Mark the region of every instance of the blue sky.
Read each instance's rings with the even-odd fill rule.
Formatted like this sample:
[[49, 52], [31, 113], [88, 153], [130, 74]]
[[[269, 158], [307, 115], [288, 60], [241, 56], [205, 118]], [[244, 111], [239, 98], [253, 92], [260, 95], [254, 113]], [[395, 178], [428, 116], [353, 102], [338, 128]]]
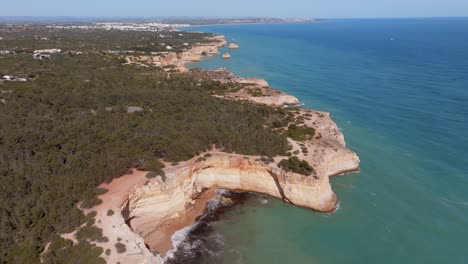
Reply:
[[232, 0], [228, 1], [218, 0], [115, 0], [18, 0], [12, 1], [3, 0], [0, 6], [0, 16], [207, 16], [211, 17], [222, 16], [259, 16], [282, 17], [327, 18], [353, 18], [376, 17], [423, 17], [468, 16], [468, 0], [285, 0]]

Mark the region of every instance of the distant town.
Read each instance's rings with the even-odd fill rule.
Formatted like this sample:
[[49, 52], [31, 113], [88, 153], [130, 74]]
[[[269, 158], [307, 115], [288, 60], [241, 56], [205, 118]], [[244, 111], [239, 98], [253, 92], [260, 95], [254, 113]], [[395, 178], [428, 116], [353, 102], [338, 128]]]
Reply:
[[316, 22], [322, 21], [318, 19], [278, 18], [264, 18], [260, 17], [256, 18], [202, 18], [198, 17], [168, 18], [121, 18], [117, 17], [103, 18], [98, 17], [94, 18], [66, 17], [11, 17], [5, 16], [0, 18], [0, 24], [55, 24], [58, 26], [65, 26], [86, 27], [91, 25], [100, 28], [107, 28], [118, 29], [123, 27], [125, 29], [132, 25], [140, 25], [133, 30], [143, 27], [154, 28], [182, 27], [200, 25], [211, 25], [234, 24], [249, 24], [272, 23], [293, 23]]

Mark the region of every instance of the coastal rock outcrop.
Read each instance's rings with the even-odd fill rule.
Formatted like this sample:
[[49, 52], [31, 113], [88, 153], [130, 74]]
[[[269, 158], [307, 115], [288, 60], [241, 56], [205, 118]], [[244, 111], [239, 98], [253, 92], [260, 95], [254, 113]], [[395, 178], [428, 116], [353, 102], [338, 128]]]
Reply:
[[224, 53], [222, 56], [223, 59], [230, 59], [231, 57], [232, 56], [228, 53]]
[[231, 95], [239, 99], [243, 99], [255, 102], [256, 103], [264, 104], [277, 107], [290, 106], [296, 106], [300, 104], [300, 101], [295, 97], [270, 88], [266, 89], [262, 89], [262, 95], [256, 96], [252, 96], [246, 95], [242, 93], [235, 93]]
[[223, 97], [228, 99], [239, 100], [245, 100], [257, 103], [269, 105], [274, 107], [293, 106], [300, 105], [300, 101], [296, 97], [272, 88], [271, 88], [266, 80], [259, 78], [243, 78], [232, 73], [223, 68], [211, 71], [200, 69], [193, 69], [189, 71], [189, 75], [197, 80], [212, 80], [224, 83], [235, 83], [243, 85], [237, 91], [226, 93]]
[[218, 55], [219, 51], [219, 48], [223, 47], [228, 44], [222, 35], [217, 35], [204, 38], [208, 41], [205, 43], [197, 43], [191, 47], [186, 48], [180, 52], [173, 52], [171, 47], [168, 51], [160, 52], [151, 52], [150, 55], [126, 55], [122, 58], [125, 60], [125, 64], [132, 64], [146, 67], [153, 66], [160, 67], [168, 71], [174, 69], [180, 72], [186, 72], [185, 64], [189, 62], [198, 62], [204, 57]]
[[252, 84], [262, 88], [265, 87], [269, 87], [269, 83], [264, 79], [260, 78], [245, 78], [247, 79], [242, 78], [238, 80], [238, 83], [248, 84]]
[[230, 43], [228, 47], [230, 49], [238, 49], [239, 47], [239, 45], [234, 43]]
[[284, 171], [276, 165], [281, 160], [288, 157], [276, 157], [274, 163], [263, 163], [258, 156], [248, 156], [218, 152], [210, 152], [210, 157], [202, 160], [194, 158], [177, 166], [166, 169], [166, 181], [159, 180], [150, 182], [143, 186], [135, 187], [121, 207], [127, 223], [144, 238], [146, 243], [151, 247], [154, 239], [160, 239], [161, 234], [159, 230], [173, 221], [183, 216], [194, 203], [196, 198], [207, 189], [223, 189], [242, 192], [250, 192], [268, 195], [294, 205], [322, 212], [330, 212], [336, 208], [337, 198], [331, 187], [329, 177], [359, 169], [359, 159], [355, 153], [345, 147], [344, 137], [330, 117], [328, 113], [309, 110], [299, 110], [298, 115], [306, 117], [306, 123], [314, 128], [318, 137], [301, 142], [289, 139], [294, 151], [301, 151], [298, 157], [309, 162], [316, 172], [312, 176], [306, 176]]
[[[322, 212], [330, 212], [336, 208], [337, 198], [330, 185], [330, 177], [347, 172], [359, 170], [359, 158], [355, 153], [346, 148], [343, 134], [326, 112], [298, 109], [295, 118], [302, 118], [305, 126], [314, 128], [316, 136], [304, 141], [288, 140], [299, 158], [307, 161], [313, 167], [315, 174], [308, 176], [284, 171], [276, 165], [285, 157], [275, 157], [274, 162], [264, 163], [259, 156], [249, 156], [212, 151], [202, 159], [195, 157], [176, 166], [170, 166], [165, 169], [166, 178], [144, 179], [138, 171], [137, 176], [131, 175], [124, 176], [101, 187], [108, 188], [109, 192], [99, 197], [105, 202], [91, 210], [98, 211], [97, 225], [103, 228], [103, 234], [113, 240], [120, 238], [129, 239], [125, 244], [141, 254], [128, 256], [139, 263], [161, 263], [167, 251], [159, 251], [162, 239], [170, 244], [172, 233], [168, 233], [167, 228], [182, 218], [186, 218], [197, 199], [210, 189], [224, 189], [242, 192], [250, 192], [268, 195], [294, 205]], [[142, 240], [154, 252], [160, 252], [159, 256], [153, 256], [143, 246]], [[109, 207], [117, 212], [112, 217], [105, 214]], [[119, 259], [117, 255], [112, 254], [104, 258]], [[118, 223], [112, 228], [104, 222]], [[118, 224], [119, 228], [114, 228]]]
[[[174, 166], [167, 166], [165, 170], [166, 178], [158, 177], [151, 179], [139, 179], [123, 177], [110, 183], [110, 192], [99, 197], [105, 202], [94, 209], [98, 212], [98, 226], [104, 226], [104, 235], [112, 239], [128, 238], [127, 244], [142, 256], [130, 255], [136, 263], [161, 263], [168, 248], [161, 250], [157, 246], [161, 240], [170, 240], [173, 233], [162, 232], [178, 220], [185, 217], [196, 204], [197, 199], [213, 189], [223, 189], [242, 192], [250, 192], [268, 195], [294, 205], [322, 212], [329, 212], [335, 210], [337, 205], [337, 198], [330, 185], [330, 177], [341, 174], [358, 170], [360, 161], [357, 155], [346, 147], [344, 136], [331, 118], [329, 113], [297, 108], [294, 112], [294, 123], [299, 121], [300, 125], [314, 130], [313, 137], [298, 141], [288, 138], [292, 153], [300, 159], [308, 162], [315, 172], [308, 176], [282, 170], [277, 164], [288, 157], [279, 156], [274, 158], [274, 162], [265, 162], [258, 156], [248, 156], [222, 152], [217, 150], [209, 151], [210, 155], [197, 157]], [[231, 100], [243, 100], [275, 107], [293, 106], [301, 104], [296, 97], [271, 88], [266, 80], [257, 78], [242, 78], [224, 69], [212, 70], [193, 69], [185, 73], [198, 81], [211, 80], [223, 83], [236, 83], [236, 89], [228, 90], [224, 95], [214, 95]], [[196, 46], [180, 54], [166, 54], [150, 59], [152, 63], [182, 67], [185, 61], [198, 61], [202, 56], [217, 53], [219, 45], [227, 45], [216, 35], [213, 40], [218, 44]], [[103, 223], [110, 219], [120, 227], [111, 229]], [[109, 217], [103, 213], [110, 208], [119, 212]], [[132, 186], [119, 186], [118, 182], [132, 181]], [[109, 260], [117, 260], [118, 255], [102, 256]], [[161, 253], [155, 257], [144, 245], [150, 248], [152, 252]], [[138, 59], [133, 59], [134, 63], [143, 63]]]

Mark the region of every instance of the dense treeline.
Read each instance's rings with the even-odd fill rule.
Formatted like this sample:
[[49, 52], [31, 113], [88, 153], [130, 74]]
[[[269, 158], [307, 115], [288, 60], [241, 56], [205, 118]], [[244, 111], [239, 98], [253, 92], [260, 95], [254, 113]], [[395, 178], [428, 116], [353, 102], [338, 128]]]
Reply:
[[[52, 263], [65, 263], [80, 255], [81, 263], [90, 263], [102, 261], [96, 258], [103, 252], [89, 243], [90, 239], [83, 239], [79, 246], [74, 246], [56, 235], [69, 232], [88, 221], [76, 205], [81, 201], [86, 208], [100, 202], [94, 197], [103, 191], [95, 188], [101, 183], [123, 174], [131, 167], [138, 167], [158, 172], [162, 167], [160, 160], [174, 162], [188, 159], [216, 145], [228, 152], [273, 156], [286, 153], [288, 149], [286, 137], [268, 128], [287, 116], [286, 110], [278, 110], [265, 106], [223, 100], [212, 96], [228, 86], [209, 81], [198, 83], [189, 78], [172, 74], [169, 79], [167, 73], [155, 68], [143, 68], [135, 66], [121, 65], [117, 56], [98, 53], [85, 53], [81, 55], [62, 54], [53, 56], [51, 60], [33, 60], [30, 55], [1, 55], [0, 60], [0, 75], [29, 76], [35, 79], [25, 82], [4, 82], [0, 84], [0, 161], [0, 263], [38, 263], [47, 242], [53, 241], [42, 260]], [[127, 107], [142, 107], [142, 111], [127, 113]]]

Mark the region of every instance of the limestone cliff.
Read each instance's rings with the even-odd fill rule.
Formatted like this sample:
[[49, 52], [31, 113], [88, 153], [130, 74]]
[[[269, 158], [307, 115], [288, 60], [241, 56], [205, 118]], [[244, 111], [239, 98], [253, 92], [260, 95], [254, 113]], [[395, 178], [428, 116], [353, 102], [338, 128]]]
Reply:
[[224, 83], [236, 83], [242, 85], [240, 89], [234, 92], [228, 92], [222, 97], [224, 98], [238, 100], [245, 100], [257, 103], [269, 105], [275, 107], [292, 106], [296, 106], [300, 104], [299, 100], [296, 97], [280, 91], [276, 89], [271, 88], [266, 80], [259, 78], [245, 78], [238, 76], [223, 68], [219, 68], [221, 69], [213, 70], [193, 69], [188, 72], [189, 75], [197, 80], [212, 80]]
[[[150, 248], [152, 238], [162, 237], [161, 230], [186, 214], [193, 206], [197, 197], [208, 189], [225, 189], [234, 191], [259, 193], [271, 196], [294, 205], [322, 212], [329, 212], [335, 210], [337, 203], [337, 198], [330, 185], [330, 176], [358, 170], [360, 160], [354, 152], [346, 148], [344, 136], [331, 118], [329, 113], [298, 108], [295, 112], [295, 119], [301, 119], [301, 125], [314, 129], [314, 136], [303, 141], [288, 140], [295, 155], [309, 163], [315, 172], [312, 176], [306, 176], [284, 171], [276, 165], [281, 161], [289, 157], [275, 157], [274, 162], [263, 163], [258, 156], [248, 156], [212, 151], [210, 157], [202, 159], [195, 157], [176, 166], [169, 166], [165, 169], [166, 179], [159, 178], [148, 180], [139, 177], [138, 182], [129, 186], [125, 181], [135, 181], [135, 178], [116, 179], [110, 185], [110, 192], [100, 197], [104, 204], [94, 208], [98, 213], [99, 220], [97, 225], [103, 227], [104, 235], [114, 240], [120, 238], [128, 238], [125, 244], [140, 253], [128, 255], [136, 263], [159, 263], [163, 261], [160, 256], [155, 256], [142, 245], [141, 237]], [[223, 83], [239, 83], [238, 89], [219, 96], [231, 100], [244, 100], [276, 107], [299, 105], [299, 100], [293, 96], [271, 88], [266, 80], [255, 78], [242, 78], [222, 69], [211, 71], [196, 69], [185, 73], [200, 81], [209, 79]], [[196, 46], [180, 54], [168, 53], [136, 58], [128, 57], [128, 63], [183, 66], [185, 61], [198, 61], [203, 55], [217, 54], [219, 46], [226, 45], [223, 36], [213, 36], [213, 43]], [[118, 255], [102, 256], [111, 261], [120, 259]], [[119, 212], [111, 216], [105, 213], [110, 208]], [[104, 222], [110, 220], [115, 224], [111, 229]], [[123, 228], [123, 223], [129, 224]]]
[[251, 192], [269, 195], [294, 205], [322, 212], [330, 212], [336, 208], [337, 198], [331, 187], [329, 180], [330, 176], [359, 169], [359, 159], [355, 153], [345, 147], [344, 137], [330, 117], [328, 113], [309, 110], [298, 110], [297, 115], [305, 117], [305, 125], [314, 127], [317, 136], [303, 142], [299, 142], [289, 139], [294, 151], [308, 149], [297, 154], [300, 158], [308, 161], [315, 170], [316, 174], [308, 176], [285, 172], [276, 165], [280, 160], [287, 157], [277, 157], [273, 163], [266, 164], [260, 161], [259, 157], [238, 155], [219, 152], [210, 152], [211, 156], [203, 161], [198, 161], [194, 158], [177, 166], [166, 169], [167, 175], [166, 183], [161, 180], [149, 182], [145, 186], [135, 187], [121, 207], [127, 221], [134, 230], [147, 240], [160, 235], [158, 231], [161, 227], [169, 224], [175, 219], [182, 216], [192, 205], [196, 197], [206, 189], [217, 188], [245, 192]]
[[[302, 117], [305, 126], [315, 128], [315, 137], [301, 142], [288, 139], [294, 151], [299, 151], [299, 158], [307, 160], [314, 169], [316, 174], [308, 176], [285, 172], [276, 165], [282, 159], [288, 157], [276, 157], [275, 161], [267, 164], [261, 161], [258, 156], [248, 156], [212, 151], [211, 156], [205, 159], [194, 158], [175, 166], [165, 168], [166, 176], [165, 182], [161, 177], [146, 181], [140, 176], [129, 175], [115, 180], [108, 186], [101, 186], [111, 191], [99, 197], [105, 202], [93, 209], [98, 212], [98, 226], [102, 226], [104, 234], [112, 240], [123, 238], [128, 240], [125, 244], [139, 253], [126, 256], [136, 263], [160, 263], [164, 260], [159, 256], [152, 256], [151, 252], [143, 247], [140, 238], [155, 252], [157, 248], [151, 248], [153, 240], [162, 238], [169, 239], [172, 234], [164, 234], [162, 230], [184, 216], [192, 208], [196, 198], [207, 189], [219, 188], [236, 191], [266, 194], [288, 203], [322, 212], [330, 212], [336, 208], [337, 198], [330, 185], [330, 177], [341, 173], [359, 170], [359, 159], [355, 153], [345, 147], [344, 137], [328, 113], [302, 109], [296, 111], [296, 117]], [[113, 254], [104, 257], [109, 260], [122, 259], [122, 256]], [[115, 209], [116, 214], [111, 216], [106, 215], [108, 208]], [[110, 220], [114, 225], [112, 229], [108, 224]], [[129, 226], [122, 226], [125, 222]]]

